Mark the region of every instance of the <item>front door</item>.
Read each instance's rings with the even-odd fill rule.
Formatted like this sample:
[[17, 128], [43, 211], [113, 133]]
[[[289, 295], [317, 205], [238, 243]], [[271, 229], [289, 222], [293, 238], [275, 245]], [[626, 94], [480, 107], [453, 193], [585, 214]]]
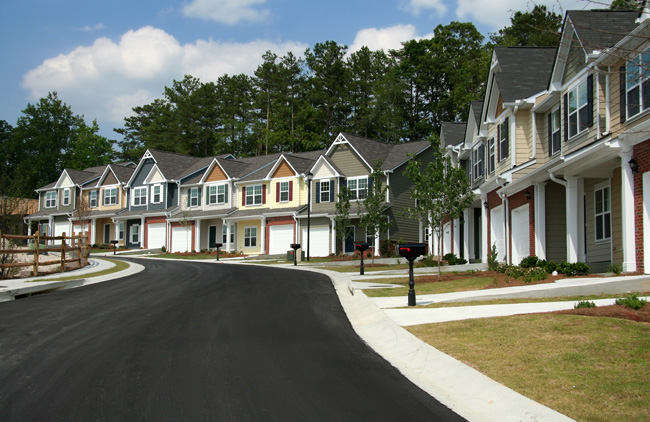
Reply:
[[354, 238], [355, 238], [354, 234], [355, 228], [354, 226], [350, 226], [349, 228], [348, 226], [348, 235], [345, 240], [344, 251], [346, 253], [350, 253], [354, 252]]
[[208, 244], [208, 248], [210, 249], [214, 248], [215, 243], [217, 242], [216, 238], [217, 234], [217, 226], [209, 226]]
[[110, 224], [105, 224], [104, 227], [104, 236], [103, 243], [105, 244], [109, 244], [110, 240]]

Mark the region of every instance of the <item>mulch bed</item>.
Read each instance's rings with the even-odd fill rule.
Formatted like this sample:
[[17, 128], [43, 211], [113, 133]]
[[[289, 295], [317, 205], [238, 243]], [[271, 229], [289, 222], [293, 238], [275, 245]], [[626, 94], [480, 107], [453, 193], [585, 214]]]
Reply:
[[[480, 277], [490, 277], [496, 280], [496, 284], [491, 282], [485, 285], [484, 289], [498, 288], [520, 286], [538, 284], [552, 283], [559, 279], [568, 278], [564, 275], [548, 275], [545, 280], [530, 282], [531, 283], [526, 282], [522, 279], [514, 279], [502, 273], [494, 271], [481, 271], [480, 273], [474, 272], [452, 273], [442, 273], [440, 277], [436, 275], [422, 276], [417, 276], [415, 280], [416, 284], [425, 283], [451, 281], [465, 279], [469, 277], [479, 276]], [[577, 276], [571, 278], [601, 277], [597, 275], [585, 275], [583, 276]]]
[[614, 305], [591, 308], [585, 308], [560, 311], [553, 312], [553, 314], [563, 314], [578, 315], [596, 317], [604, 317], [624, 319], [639, 322], [650, 323], [650, 305], [646, 304], [644, 307], [638, 310], [634, 310], [621, 305]]

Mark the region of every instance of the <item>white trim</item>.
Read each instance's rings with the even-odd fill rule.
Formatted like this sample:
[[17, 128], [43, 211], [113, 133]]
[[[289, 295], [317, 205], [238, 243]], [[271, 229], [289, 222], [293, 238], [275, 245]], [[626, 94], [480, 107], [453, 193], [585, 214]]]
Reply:
[[349, 146], [358, 156], [371, 171], [373, 168], [358, 151], [345, 137], [343, 133], [339, 133], [339, 134], [335, 140], [330, 146], [326, 152], [325, 155], [329, 156], [331, 152], [335, 146], [344, 144], [348, 144]]
[[[150, 192], [151, 196], [151, 200], [150, 203], [153, 204], [158, 204], [163, 202], [163, 192], [162, 183], [157, 183], [152, 185], [151, 184]], [[154, 201], [155, 195], [155, 191], [156, 187], [160, 187], [160, 191], [159, 195], [160, 197], [159, 201]]]
[[[228, 174], [225, 170], [220, 164], [216, 158], [215, 158], [208, 167], [204, 173], [204, 174], [200, 180], [199, 183], [207, 183], [226, 182], [232, 179], [230, 177]], [[214, 168], [215, 164], [218, 166], [227, 178], [226, 180], [222, 181], [206, 182], [206, 180], [211, 173]]]
[[264, 180], [270, 180], [272, 179], [272, 175], [278, 167], [279, 168], [281, 161], [285, 161], [289, 166], [294, 173], [294, 176], [289, 176], [292, 177], [298, 177], [299, 175], [298, 173], [288, 160], [286, 158], [284, 155], [281, 155], [275, 162], [273, 166], [264, 178]]
[[[148, 190], [146, 186], [140, 186], [132, 188], [131, 203], [133, 207], [138, 206], [136, 207], [143, 206], [147, 206], [148, 202]], [[141, 190], [144, 190], [144, 195], [139, 195], [138, 198], [144, 198], [144, 203], [135, 204], [136, 192]]]

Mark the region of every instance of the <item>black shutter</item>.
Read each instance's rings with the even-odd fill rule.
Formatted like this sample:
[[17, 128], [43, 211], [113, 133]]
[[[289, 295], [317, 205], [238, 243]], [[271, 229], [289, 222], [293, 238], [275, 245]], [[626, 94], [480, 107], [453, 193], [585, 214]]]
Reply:
[[224, 187], [224, 202], [227, 203], [229, 202], [228, 191], [228, 186], [227, 183]]
[[[497, 151], [498, 157], [497, 161], [499, 162], [505, 157], [502, 157], [501, 142], [501, 127], [500, 123], [497, 127], [497, 138], [495, 147]], [[476, 174], [475, 177], [476, 179]]]
[[333, 180], [330, 180], [330, 202], [334, 202], [334, 185], [335, 185]]
[[506, 149], [504, 154], [504, 158], [509, 156], [509, 119], [510, 118], [506, 117], [504, 123], [505, 133], [504, 138], [506, 139], [505, 146], [506, 144]]
[[549, 155], [550, 157], [553, 153], [553, 141], [552, 120], [553, 112], [550, 112], [548, 116], [548, 142], [549, 148], [548, 146], [549, 151]]
[[320, 182], [316, 182], [316, 203], [320, 203]]
[[368, 191], [367, 196], [369, 197], [373, 195], [373, 179], [372, 177], [368, 177]]
[[620, 68], [620, 122], [623, 123], [626, 121], [626, 80], [626, 65], [621, 65]]
[[594, 88], [593, 73], [587, 77], [587, 107], [589, 111], [587, 118], [586, 125], [588, 127], [592, 127], [594, 122], [594, 94], [593, 92]]
[[564, 131], [564, 141], [568, 141], [568, 94], [565, 94], [563, 98], [563, 107], [564, 125], [563, 123]]

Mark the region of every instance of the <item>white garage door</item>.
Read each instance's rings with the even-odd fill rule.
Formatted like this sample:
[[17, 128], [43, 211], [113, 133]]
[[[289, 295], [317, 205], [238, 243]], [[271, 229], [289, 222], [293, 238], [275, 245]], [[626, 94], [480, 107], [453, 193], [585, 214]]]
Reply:
[[69, 222], [55, 222], [54, 225], [54, 236], [61, 236], [64, 232], [69, 236], [71, 235], [70, 230], [70, 226]]
[[280, 254], [286, 254], [287, 251], [291, 249], [290, 244], [294, 243], [293, 231], [294, 225], [278, 225], [269, 227], [269, 255]]
[[186, 227], [172, 227], [172, 243], [171, 252], [184, 252], [191, 251], [190, 245], [191, 241], [191, 226]]
[[451, 229], [451, 223], [449, 222], [443, 226], [443, 255], [450, 253], [451, 253], [452, 240]]
[[501, 262], [506, 262], [505, 251], [504, 219], [503, 206], [501, 205], [491, 210], [490, 222], [491, 230], [491, 239], [492, 245], [487, 245], [490, 251], [493, 245], [496, 245], [497, 255], [497, 260]]
[[147, 248], [160, 248], [165, 245], [166, 229], [166, 223], [156, 223], [154, 224], [149, 224], [147, 230]]
[[[330, 234], [329, 227], [312, 227], [310, 230], [310, 237], [309, 241], [311, 249], [309, 252], [309, 257], [322, 257], [329, 256], [330, 252], [329, 244]], [[308, 251], [307, 244], [307, 229], [305, 228], [302, 232], [302, 250], [305, 251], [306, 256]]]
[[513, 241], [512, 262], [513, 264], [518, 265], [524, 257], [530, 256], [530, 245], [529, 236], [530, 232], [529, 221], [529, 205], [525, 205], [512, 210], [512, 237]]

